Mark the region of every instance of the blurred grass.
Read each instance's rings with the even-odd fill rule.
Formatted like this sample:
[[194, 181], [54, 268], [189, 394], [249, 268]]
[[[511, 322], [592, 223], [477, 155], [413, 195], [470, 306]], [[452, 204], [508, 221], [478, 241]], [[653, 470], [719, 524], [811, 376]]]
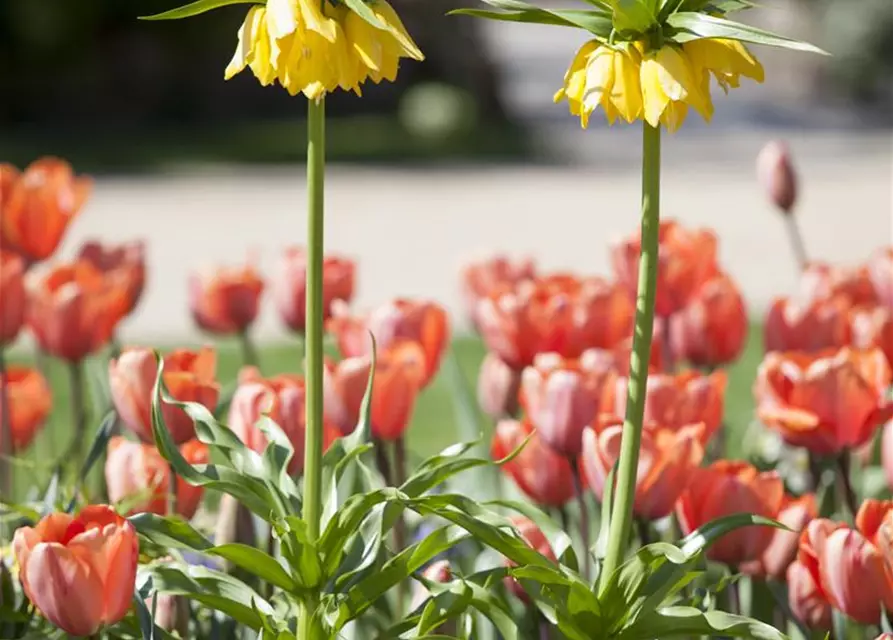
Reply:
[[[46, 426], [18, 466], [16, 477], [16, 493], [19, 500], [26, 498], [26, 488], [45, 485], [50, 475], [53, 462], [70, 444], [72, 433], [68, 366], [56, 361], [47, 360], [46, 369], [54, 396], [53, 412]], [[408, 444], [413, 462], [437, 452], [456, 441], [460, 432], [475, 432], [476, 426], [459, 429], [451, 379], [446, 373], [446, 362], [440, 374], [419, 399], [408, 435]], [[752, 325], [745, 351], [737, 363], [729, 369], [729, 385], [726, 397], [727, 448], [729, 457], [738, 457], [742, 454], [746, 429], [753, 418], [752, 384], [762, 356], [761, 329], [759, 325]], [[483, 345], [477, 337], [462, 337], [455, 340], [452, 346], [454, 355], [464, 377], [474, 394], [478, 370], [485, 353]], [[262, 370], [268, 375], [298, 370], [297, 364], [301, 356], [298, 343], [263, 346], [260, 353]], [[235, 343], [223, 342], [218, 346], [219, 359], [218, 372], [224, 388], [235, 379], [240, 366], [240, 352]], [[97, 358], [89, 363], [90, 375], [105, 376], [105, 363]], [[11, 363], [33, 363], [33, 358], [27, 352], [17, 351], [12, 354]], [[102, 417], [103, 410], [94, 410], [90, 420], [91, 436]], [[484, 419], [485, 438], [489, 438], [491, 423]]]

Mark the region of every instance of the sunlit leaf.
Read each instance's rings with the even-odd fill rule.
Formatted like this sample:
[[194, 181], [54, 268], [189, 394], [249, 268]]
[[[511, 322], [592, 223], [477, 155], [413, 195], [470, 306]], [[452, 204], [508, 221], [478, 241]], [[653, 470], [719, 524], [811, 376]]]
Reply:
[[791, 39], [744, 24], [696, 12], [677, 12], [667, 18], [666, 24], [671, 28], [670, 37], [676, 42], [682, 43], [703, 38], [721, 38], [741, 41], [746, 43], [763, 45], [820, 54], [829, 55], [825, 51], [811, 44]]
[[676, 637], [689, 638], [698, 636], [747, 638], [753, 640], [788, 640], [786, 635], [766, 623], [740, 616], [717, 611], [704, 612], [691, 607], [671, 607], [643, 614], [634, 624], [625, 628], [613, 637], [619, 640], [650, 640]]
[[265, 4], [265, 0], [197, 0], [197, 1], [174, 9], [157, 14], [141, 17], [142, 20], [175, 20], [199, 15], [215, 9], [230, 5], [239, 4]]

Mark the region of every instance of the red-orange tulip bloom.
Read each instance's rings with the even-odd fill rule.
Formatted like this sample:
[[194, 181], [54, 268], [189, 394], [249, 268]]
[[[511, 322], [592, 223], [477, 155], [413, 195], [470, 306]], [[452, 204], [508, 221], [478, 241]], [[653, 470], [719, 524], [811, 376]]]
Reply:
[[736, 284], [728, 277], [723, 275], [716, 277], [702, 285], [688, 304], [673, 318], [669, 328], [672, 350], [676, 357], [687, 361], [697, 366], [716, 367], [735, 361], [741, 354], [747, 337], [748, 317], [743, 297]]
[[826, 300], [834, 298], [841, 298], [851, 305], [873, 305], [878, 303], [878, 297], [869, 275], [869, 270], [865, 267], [851, 269], [841, 268], [825, 263], [816, 262], [808, 265], [801, 275], [800, 290], [806, 300]]
[[868, 273], [879, 302], [888, 307], [893, 308], [893, 247], [886, 247], [875, 252], [869, 261], [868, 266]]
[[0, 244], [21, 254], [26, 260], [33, 262], [46, 259], [55, 252], [71, 220], [76, 216], [88, 197], [92, 188], [92, 181], [88, 178], [75, 178], [69, 163], [55, 158], [44, 158], [32, 163], [21, 176], [15, 176], [9, 165], [5, 165], [3, 172], [5, 185], [1, 188], [4, 192], [0, 204]]
[[[426, 362], [425, 355], [418, 343], [408, 340], [392, 343], [389, 348], [378, 351], [375, 366], [374, 390], [371, 401], [370, 418], [373, 435], [377, 438], [387, 441], [395, 440], [402, 436], [408, 427], [424, 375]], [[327, 417], [344, 435], [352, 432], [360, 418], [360, 411], [371, 368], [371, 356], [364, 355], [345, 359], [338, 363], [327, 363], [325, 374], [325, 409]]]
[[[109, 441], [105, 471], [105, 475], [110, 502], [117, 503], [124, 502], [130, 514], [146, 512], [162, 515], [167, 514], [167, 501], [169, 490], [169, 466], [156, 447], [117, 436]], [[195, 514], [204, 492], [203, 488], [190, 485], [178, 476], [176, 486], [176, 512], [188, 520]], [[190, 464], [202, 464], [209, 462], [208, 447], [197, 440], [191, 440], [180, 447], [181, 454]]]
[[751, 562], [744, 563], [741, 567], [742, 572], [746, 574], [784, 581], [789, 566], [797, 557], [800, 533], [810, 522], [818, 516], [818, 507], [815, 496], [810, 493], [797, 498], [786, 495], [778, 517], [778, 521], [788, 527], [790, 531], [778, 529], [774, 531], [772, 541], [759, 559]]
[[526, 368], [523, 373], [520, 398], [528, 419], [544, 442], [557, 452], [575, 458], [582, 452], [582, 432], [595, 419], [603, 404], [606, 390], [612, 391], [618, 375], [606, 362], [591, 358], [584, 360], [563, 359], [560, 355], [553, 353], [537, 354], [532, 366]]
[[496, 254], [486, 259], [470, 262], [462, 268], [461, 275], [462, 293], [467, 313], [474, 326], [478, 325], [476, 317], [478, 304], [480, 300], [501, 289], [512, 288], [520, 282], [534, 279], [536, 275], [536, 264], [532, 258], [524, 258], [515, 260], [503, 254]]
[[[291, 247], [286, 250], [279, 265], [277, 277], [274, 283], [274, 297], [279, 314], [286, 326], [297, 333], [304, 333], [306, 325], [306, 267], [307, 263], [306, 252], [303, 248]], [[324, 320], [328, 320], [332, 314], [332, 303], [336, 300], [350, 302], [354, 295], [356, 266], [354, 261], [338, 256], [330, 255], [323, 258], [323, 312]]]
[[[718, 518], [739, 513], [749, 513], [777, 520], [784, 500], [784, 484], [776, 471], [761, 472], [746, 462], [720, 460], [705, 468], [698, 469], [677, 503], [676, 514], [685, 535]], [[749, 526], [735, 530], [720, 538], [707, 552], [708, 558], [733, 566], [760, 558], [773, 541], [774, 529], [764, 526]]]
[[852, 345], [861, 349], [880, 348], [884, 353], [888, 362], [893, 368], [893, 308], [877, 306], [873, 308], [858, 308], [852, 311], [850, 318], [852, 334]]
[[613, 349], [630, 334], [634, 309], [624, 290], [599, 278], [580, 279], [570, 276], [559, 275], [520, 283], [514, 288], [503, 288], [480, 300], [477, 311], [479, 329], [489, 349], [510, 366], [519, 370], [532, 364], [537, 353], [555, 352], [565, 357], [576, 358], [589, 348]]
[[889, 610], [893, 607], [893, 573], [885, 561], [885, 550], [878, 545], [885, 541], [879, 535], [883, 519], [893, 508], [893, 503], [868, 500], [862, 506], [856, 518], [856, 529], [825, 519], [818, 519], [811, 522], [801, 535], [798, 561], [809, 572], [821, 595], [831, 606], [864, 625], [879, 623], [883, 607]]
[[258, 315], [260, 298], [264, 285], [256, 270], [250, 265], [237, 268], [222, 268], [214, 270], [207, 270], [191, 275], [189, 282], [189, 302], [193, 318], [200, 328], [214, 334], [226, 335], [244, 332], [254, 321]]
[[131, 524], [107, 505], [94, 505], [84, 508], [76, 517], [63, 513], [56, 513], [46, 516], [34, 527], [22, 527], [16, 531], [13, 544], [21, 582], [26, 595], [43, 616], [62, 630], [74, 636], [90, 636], [106, 625], [114, 624], [124, 618], [130, 610], [135, 584], [139, 550], [136, 532]]
[[98, 241], [88, 241], [83, 244], [78, 255], [78, 260], [89, 263], [100, 271], [113, 277], [121, 278], [127, 291], [128, 305], [127, 314], [132, 313], [140, 301], [144, 289], [146, 276], [145, 255], [144, 243], [140, 241], [124, 243], [118, 245], [104, 244]]
[[881, 450], [882, 465], [890, 487], [893, 488], [893, 422], [888, 422], [885, 426], [883, 432]]
[[494, 460], [503, 459], [514, 451], [530, 436], [529, 440], [524, 448], [516, 457], [502, 465], [502, 471], [510, 476], [521, 491], [539, 505], [561, 507], [575, 495], [572, 467], [567, 457], [555, 452], [545, 444], [529, 423], [507, 419], [501, 421], [496, 425], [491, 446], [491, 454]]
[[26, 295], [24, 279], [24, 262], [18, 255], [5, 251], [0, 251], [0, 305], [0, 348], [14, 341], [25, 321], [26, 301]]
[[878, 427], [893, 415], [893, 403], [885, 396], [891, 381], [891, 370], [881, 350], [859, 351], [845, 348], [838, 351], [820, 352], [812, 356], [799, 353], [769, 353], [761, 364], [754, 390], [758, 405], [758, 416], [768, 426], [775, 429], [792, 445], [804, 447], [816, 454], [827, 455], [862, 446], [870, 439]]
[[[547, 538], [540, 528], [531, 519], [517, 515], [510, 520], [512, 524], [523, 539], [530, 547], [546, 558], [557, 564], [558, 561]], [[521, 585], [513, 578], [507, 577], [504, 581], [505, 586], [520, 599], [525, 602], [530, 601], [528, 596]], [[504, 564], [508, 567], [516, 566], [512, 561], [505, 559]]]
[[27, 321], [43, 351], [56, 357], [75, 363], [106, 345], [117, 325], [127, 312], [129, 302], [126, 288], [121, 281], [104, 275], [86, 262], [78, 262], [73, 264], [56, 267], [41, 278], [31, 290]]
[[814, 300], [805, 305], [788, 298], [777, 298], [771, 304], [765, 320], [764, 341], [766, 351], [797, 351], [814, 352], [829, 348], [837, 348], [848, 345], [851, 339], [849, 316], [851, 307], [847, 301], [842, 298]]
[[[661, 221], [659, 233], [658, 281], [655, 311], [658, 316], [667, 317], [682, 309], [696, 293], [702, 284], [717, 274], [717, 239], [715, 234], [707, 229], [689, 229], [672, 220]], [[641, 234], [637, 233], [621, 241], [613, 243], [611, 250], [612, 265], [617, 278], [627, 289], [630, 296], [634, 297], [637, 291], [639, 258], [641, 246]]]
[[329, 329], [336, 337], [341, 354], [347, 358], [367, 355], [371, 348], [369, 333], [373, 334], [378, 349], [385, 349], [396, 342], [408, 340], [416, 342], [421, 346], [425, 357], [422, 387], [428, 386], [438, 370], [442, 356], [449, 343], [450, 332], [447, 314], [444, 308], [432, 302], [403, 299], [395, 299], [376, 308], [364, 318], [350, 316], [344, 304], [333, 304], [333, 317], [329, 323]]
[[[675, 375], [661, 374], [649, 376], [646, 389], [645, 414], [645, 423], [653, 422], [667, 428], [678, 429], [688, 425], [701, 423], [705, 425], [704, 442], [708, 441], [719, 428], [722, 422], [727, 378], [725, 372], [719, 371], [706, 375], [691, 371], [684, 371]], [[623, 418], [625, 412], [628, 378], [618, 378], [614, 394], [606, 394], [605, 412]]]
[[[12, 436], [13, 453], [25, 450], [32, 442], [51, 411], [52, 399], [49, 386], [38, 370], [13, 365], [7, 368], [5, 379], [0, 375], [0, 417], [7, 411], [3, 408], [4, 396], [9, 398], [9, 414]], [[0, 455], [7, 453], [0, 448]]]
[[818, 629], [830, 629], [832, 622], [832, 608], [825, 598], [822, 589], [809, 569], [799, 561], [794, 561], [788, 568], [786, 575], [789, 593], [789, 603], [792, 611], [797, 618], [805, 623], [809, 628]]
[[495, 354], [488, 352], [482, 363], [478, 378], [478, 400], [483, 412], [495, 419], [499, 419], [516, 415], [519, 409], [519, 402], [518, 398], [521, 381], [521, 372], [510, 367]]
[[[657, 520], [672, 513], [677, 499], [688, 486], [704, 457], [703, 434], [703, 423], [672, 429], [653, 424], [647, 425], [643, 432], [637, 476], [634, 511], [638, 517], [648, 520]], [[619, 458], [623, 423], [619, 422], [599, 423], [585, 431], [583, 438], [582, 466], [589, 485], [598, 499], [602, 499], [608, 475]]]
[[[154, 444], [151, 420], [151, 408], [157, 371], [157, 364], [153, 350], [142, 348], [126, 348], [120, 356], [109, 363], [109, 382], [114, 406], [124, 424], [146, 443]], [[171, 396], [178, 401], [199, 403], [211, 410], [215, 408], [219, 397], [220, 385], [215, 381], [216, 355], [213, 349], [203, 348], [198, 351], [174, 350], [164, 357], [163, 381]], [[163, 403], [162, 412], [165, 423], [175, 442], [182, 444], [195, 437], [193, 421], [181, 408]]]

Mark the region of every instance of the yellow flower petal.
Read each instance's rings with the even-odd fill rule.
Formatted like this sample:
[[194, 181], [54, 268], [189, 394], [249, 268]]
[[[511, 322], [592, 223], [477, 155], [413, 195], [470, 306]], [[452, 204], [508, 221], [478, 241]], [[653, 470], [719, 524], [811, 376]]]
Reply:
[[252, 58], [258, 33], [264, 22], [265, 14], [265, 7], [257, 5], [251, 8], [247, 14], [245, 19], [238, 32], [238, 42], [235, 54], [225, 70], [224, 78], [228, 80], [243, 70], [248, 65]]
[[274, 39], [281, 39], [295, 32], [299, 28], [300, 12], [296, 0], [268, 0], [266, 6], [268, 28], [271, 34]]
[[643, 110], [642, 95], [640, 80], [640, 56], [637, 50], [632, 48], [626, 51], [618, 51], [613, 58], [613, 86], [610, 96], [610, 102], [617, 110], [618, 114], [631, 124], [641, 116]]
[[688, 106], [686, 103], [677, 101], [673, 102], [671, 101], [667, 106], [662, 115], [659, 121], [666, 127], [669, 132], [675, 132], [681, 127], [686, 118], [688, 111]]
[[405, 53], [407, 57], [420, 61], [424, 61], [424, 56], [406, 30], [401, 20], [396, 12], [386, 0], [377, 0], [369, 6], [378, 18], [383, 22], [388, 25], [389, 31], [398, 42]]
[[664, 46], [656, 53], [657, 71], [657, 77], [664, 92], [671, 101], [684, 101], [694, 86], [694, 82], [689, 64], [681, 52], [673, 46]]
[[608, 104], [614, 83], [614, 58], [617, 52], [605, 46], [598, 48], [594, 53], [590, 55], [585, 74], [585, 88], [582, 95], [583, 106], [591, 112], [596, 109], [599, 104]]
[[300, 9], [300, 15], [307, 30], [317, 33], [331, 43], [334, 43], [336, 38], [335, 26], [335, 22], [324, 14], [318, 1], [312, 0], [288, 0], [297, 3]]
[[670, 102], [669, 96], [664, 92], [660, 76], [662, 68], [653, 54], [649, 54], [643, 60], [640, 67], [640, 82], [642, 94], [644, 118], [652, 127], [660, 127], [661, 117]]
[[351, 10], [345, 18], [344, 24], [346, 36], [360, 60], [369, 70], [380, 71], [383, 53], [383, 46], [376, 34], [383, 34], [380, 30], [376, 29]]

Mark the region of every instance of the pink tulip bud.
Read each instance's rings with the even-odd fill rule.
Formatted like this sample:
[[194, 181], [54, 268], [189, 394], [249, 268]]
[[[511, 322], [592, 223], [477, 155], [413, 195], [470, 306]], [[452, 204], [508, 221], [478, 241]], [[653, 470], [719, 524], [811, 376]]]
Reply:
[[497, 420], [506, 417], [511, 417], [517, 414], [519, 408], [518, 394], [521, 381], [521, 372], [510, 367], [494, 353], [488, 353], [481, 366], [478, 381], [478, 397], [479, 403], [484, 413]]
[[797, 196], [797, 178], [787, 146], [783, 142], [773, 141], [765, 145], [759, 154], [757, 160], [757, 175], [760, 183], [774, 204], [784, 213], [791, 213], [796, 202]]

